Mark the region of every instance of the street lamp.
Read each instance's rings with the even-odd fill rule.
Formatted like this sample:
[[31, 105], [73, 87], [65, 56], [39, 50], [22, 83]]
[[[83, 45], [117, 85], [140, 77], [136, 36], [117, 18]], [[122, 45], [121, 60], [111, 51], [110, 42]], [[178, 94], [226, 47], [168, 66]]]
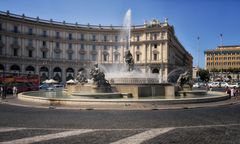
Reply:
[[221, 58], [222, 56], [221, 63], [221, 79], [222, 81], [223, 71], [223, 59], [222, 61], [223, 57], [222, 53], [223, 47], [223, 36], [224, 35], [220, 34], [221, 46], [221, 50], [220, 48], [221, 52]]
[[197, 39], [198, 41], [197, 54], [198, 64], [197, 62], [198, 69], [199, 67], [199, 56], [200, 44], [200, 37], [198, 35]]
[[199, 57], [200, 43], [200, 37], [198, 35], [197, 39], [198, 41], [197, 54], [197, 62], [198, 60], [197, 67], [197, 71], [198, 71], [196, 76], [197, 78], [197, 82], [199, 79]]

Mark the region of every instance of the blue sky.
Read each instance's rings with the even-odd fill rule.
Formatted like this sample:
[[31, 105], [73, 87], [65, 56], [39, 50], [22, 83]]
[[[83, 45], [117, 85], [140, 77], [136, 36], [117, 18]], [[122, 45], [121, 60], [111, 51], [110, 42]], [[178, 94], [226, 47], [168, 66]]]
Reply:
[[[66, 22], [86, 24], [88, 23], [92, 24], [113, 25], [122, 25], [122, 21], [125, 14], [130, 7], [132, 11], [132, 22], [134, 25], [143, 24], [144, 20], [149, 20], [156, 18], [162, 22], [166, 16], [169, 20], [169, 24], [174, 25], [176, 35], [185, 48], [193, 55], [194, 60], [193, 65], [197, 66], [199, 61], [199, 67], [204, 67], [204, 50], [216, 48], [217, 46], [221, 44], [220, 38], [220, 34], [223, 33], [223, 45], [240, 45], [240, 13], [239, 9], [240, 5], [240, 1], [236, 0], [20, 0], [0, 0], [0, 10], [3, 11], [9, 10], [13, 13], [20, 14], [24, 13], [27, 16], [34, 17], [38, 16], [43, 19], [51, 19], [59, 21], [65, 20]], [[198, 35], [200, 37], [199, 44], [197, 39]], [[198, 51], [198, 46], [199, 48], [199, 54]]]

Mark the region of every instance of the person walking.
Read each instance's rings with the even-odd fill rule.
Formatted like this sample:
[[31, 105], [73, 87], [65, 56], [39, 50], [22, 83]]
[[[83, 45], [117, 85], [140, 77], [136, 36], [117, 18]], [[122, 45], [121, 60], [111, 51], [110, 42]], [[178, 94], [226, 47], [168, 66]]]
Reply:
[[3, 100], [3, 87], [1, 85], [0, 90], [0, 96]]
[[17, 96], [17, 87], [15, 85], [13, 88], [13, 96]]

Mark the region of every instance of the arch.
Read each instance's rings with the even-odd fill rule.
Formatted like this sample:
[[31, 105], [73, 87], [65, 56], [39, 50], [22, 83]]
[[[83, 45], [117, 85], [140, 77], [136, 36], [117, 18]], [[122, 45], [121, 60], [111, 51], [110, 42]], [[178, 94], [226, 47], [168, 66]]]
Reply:
[[62, 80], [62, 72], [61, 68], [57, 67], [56, 66], [53, 70], [53, 79], [59, 82], [63, 81]]
[[26, 67], [25, 70], [26, 71], [31, 71], [35, 72], [35, 68], [32, 66], [30, 65]]
[[0, 71], [4, 71], [5, 68], [4, 65], [0, 64]]
[[73, 72], [74, 74], [74, 69], [70, 67], [66, 69], [66, 72]]
[[44, 66], [40, 68], [40, 73], [41, 71], [44, 72], [48, 72], [49, 71], [47, 67]]
[[53, 70], [53, 72], [62, 72], [61, 68], [57, 67], [56, 66]]
[[44, 66], [40, 68], [40, 80], [41, 82], [46, 80], [47, 78], [48, 80], [49, 72], [49, 71], [47, 67]]
[[20, 66], [19, 66], [15, 64], [10, 67], [10, 72], [11, 72], [15, 75], [20, 73]]
[[152, 70], [152, 73], [159, 74], [159, 69], [155, 68]]
[[66, 69], [66, 81], [71, 80], [69, 79], [74, 79], [74, 69], [70, 67]]
[[20, 71], [20, 67], [17, 65], [15, 64], [11, 66], [10, 69], [12, 71]]

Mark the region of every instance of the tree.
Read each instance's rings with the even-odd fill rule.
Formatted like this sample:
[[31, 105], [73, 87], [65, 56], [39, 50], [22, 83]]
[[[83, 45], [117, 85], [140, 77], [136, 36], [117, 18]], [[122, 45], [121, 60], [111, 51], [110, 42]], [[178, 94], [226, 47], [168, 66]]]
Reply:
[[210, 74], [208, 70], [200, 69], [199, 69], [198, 73], [201, 80], [205, 82], [208, 82], [210, 79]]

